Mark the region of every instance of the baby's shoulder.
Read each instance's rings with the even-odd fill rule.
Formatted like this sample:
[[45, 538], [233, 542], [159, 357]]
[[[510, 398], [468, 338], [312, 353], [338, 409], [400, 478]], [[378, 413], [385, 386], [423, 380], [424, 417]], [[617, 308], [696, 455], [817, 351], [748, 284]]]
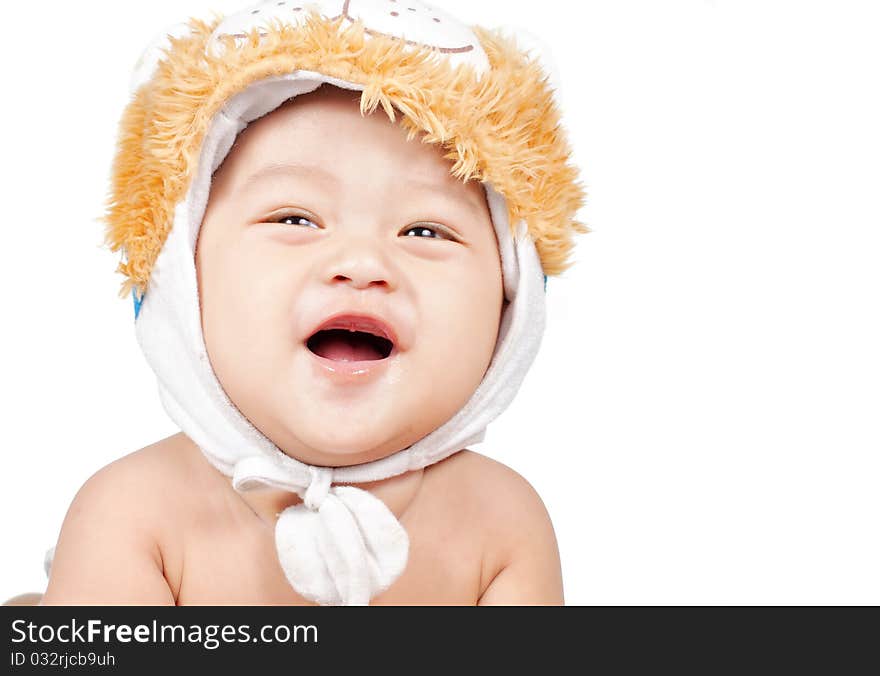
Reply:
[[89, 477], [84, 487], [94, 492], [111, 493], [127, 496], [131, 504], [136, 500], [141, 507], [154, 502], [158, 505], [167, 505], [169, 497], [187, 486], [191, 487], [194, 474], [198, 472], [198, 465], [194, 463], [190, 449], [181, 434], [175, 434], [120, 457], [101, 468]]
[[549, 522], [549, 516], [543, 501], [531, 483], [515, 470], [501, 462], [468, 449], [464, 449], [431, 467], [433, 492], [449, 504], [455, 504], [457, 510], [482, 531], [490, 535], [487, 552], [491, 552], [489, 568], [500, 568], [510, 559], [521, 544], [524, 533], [537, 528], [547, 529]]
[[187, 461], [181, 445], [173, 435], [120, 457], [95, 471], [78, 490], [73, 502], [74, 506], [94, 512], [104, 512], [116, 519], [130, 520], [131, 524], [147, 534], [156, 526], [161, 523], [169, 510], [174, 508], [174, 496], [178, 495], [185, 485], [184, 469]]
[[442, 488], [445, 494], [468, 500], [471, 506], [479, 506], [484, 508], [481, 512], [491, 518], [509, 519], [515, 512], [544, 506], [539, 496], [531, 484], [515, 470], [501, 462], [465, 448], [429, 468], [435, 485]]
[[175, 500], [183, 485], [180, 473], [188, 459], [180, 453], [181, 447], [177, 439], [168, 438], [119, 458], [96, 471], [80, 486], [66, 513], [52, 559], [49, 582], [41, 603], [51, 605], [58, 604], [111, 603], [174, 604], [175, 597], [166, 577], [171, 559], [167, 545], [172, 530], [178, 526], [180, 509]]
[[217, 472], [212, 472], [209, 464], [197, 456], [197, 448], [181, 433], [177, 433], [122, 456], [93, 473], [78, 490], [72, 505], [90, 512], [102, 512], [117, 522], [126, 522], [163, 551], [169, 549], [176, 532], [187, 525], [184, 517], [194, 515], [194, 507], [211, 501], [216, 493]]
[[520, 604], [564, 604], [558, 545], [551, 519], [543, 501], [533, 486], [520, 474], [505, 464], [469, 450], [458, 452], [446, 468], [440, 468], [441, 473], [445, 471], [444, 488], [455, 496], [456, 487], [464, 506], [459, 513], [459, 523], [466, 523], [484, 534], [479, 605]]

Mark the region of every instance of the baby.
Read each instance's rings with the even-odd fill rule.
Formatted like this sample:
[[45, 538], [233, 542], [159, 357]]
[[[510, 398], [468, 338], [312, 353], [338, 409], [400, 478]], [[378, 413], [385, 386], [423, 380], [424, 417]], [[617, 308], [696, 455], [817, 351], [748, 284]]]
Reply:
[[[506, 217], [517, 214], [514, 189], [507, 203], [489, 186], [490, 160], [480, 182], [437, 141], [437, 129], [415, 129], [408, 98], [378, 93], [385, 112], [369, 110], [369, 82], [352, 69], [324, 63], [302, 68], [325, 76], [324, 82], [257, 111], [252, 99], [236, 99], [246, 85], [217, 96], [216, 135], [164, 138], [155, 154], [166, 167], [198, 156], [168, 145], [192, 141], [205, 166], [183, 165], [177, 175], [190, 177], [169, 200], [174, 227], [156, 231], [157, 208], [145, 209], [147, 231], [133, 236], [134, 204], [146, 191], [175, 191], [175, 181], [144, 171], [125, 205], [129, 287], [134, 296], [141, 344], [158, 375], [163, 403], [182, 431], [106, 465], [83, 484], [64, 518], [42, 604], [469, 605], [564, 603], [559, 550], [548, 513], [533, 487], [515, 471], [465, 447], [482, 439], [482, 428], [506, 406], [530, 361], [542, 327], [534, 281], [539, 253], [524, 230], [513, 240]], [[283, 43], [295, 58], [298, 29], [333, 32], [350, 22], [341, 44], [363, 59], [365, 45], [404, 60], [403, 42], [388, 34], [363, 35], [363, 21], [378, 21], [384, 2], [342, 3], [342, 13], [309, 14], [292, 25], [233, 24], [254, 19], [251, 9], [218, 26], [192, 23], [193, 36], [176, 45], [180, 59], [187, 58], [187, 45], [219, 31], [226, 50], [251, 50], [260, 67]], [[581, 204], [582, 192], [570, 182], [523, 193], [553, 196], [568, 215]], [[250, 80], [252, 91], [284, 71], [268, 66]], [[421, 2], [414, 5], [437, 24], [455, 19]], [[123, 184], [134, 172], [116, 162], [117, 210]], [[136, 238], [162, 249], [139, 260]], [[557, 271], [549, 246], [542, 257], [545, 274]], [[196, 324], [188, 323], [187, 291], [191, 292]], [[526, 181], [542, 174], [509, 167]], [[277, 13], [285, 2], [256, 6]], [[506, 174], [497, 171], [491, 184], [501, 186]], [[164, 92], [184, 100], [182, 86]], [[539, 149], [551, 156], [560, 140]], [[135, 283], [146, 270], [149, 287]], [[363, 93], [337, 84], [362, 84]], [[193, 285], [182, 271], [193, 267]]]

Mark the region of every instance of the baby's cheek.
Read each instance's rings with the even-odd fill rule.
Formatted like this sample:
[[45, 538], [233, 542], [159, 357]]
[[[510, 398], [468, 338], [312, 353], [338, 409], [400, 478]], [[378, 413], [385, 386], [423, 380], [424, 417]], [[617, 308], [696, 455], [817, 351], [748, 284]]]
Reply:
[[238, 254], [228, 260], [224, 273], [221, 303], [228, 323], [238, 329], [247, 331], [256, 341], [273, 335], [287, 338], [290, 331], [290, 313], [303, 286], [301, 270], [303, 266], [279, 256], [271, 250], [262, 252], [241, 247]]
[[233, 267], [210, 291], [203, 309], [205, 337], [211, 359], [221, 383], [227, 385], [250, 378], [259, 378], [268, 359], [278, 359], [283, 345], [289, 341], [289, 330], [284, 325], [280, 307], [282, 303], [264, 277], [240, 275], [242, 269]]
[[492, 294], [483, 289], [477, 290], [463, 279], [463, 283], [451, 285], [439, 294], [429, 315], [431, 319], [425, 331], [431, 346], [429, 351], [434, 383], [442, 383], [451, 392], [458, 392], [456, 396], [463, 397], [481, 381], [494, 347], [498, 323], [494, 316], [501, 315]]

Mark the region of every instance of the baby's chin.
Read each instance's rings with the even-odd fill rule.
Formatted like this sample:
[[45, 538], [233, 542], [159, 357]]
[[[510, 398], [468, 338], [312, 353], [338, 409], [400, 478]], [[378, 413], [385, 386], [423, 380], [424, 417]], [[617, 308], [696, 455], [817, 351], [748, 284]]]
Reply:
[[414, 444], [445, 423], [465, 401], [470, 392], [455, 392], [437, 384], [442, 382], [441, 374], [428, 371], [437, 364], [406, 353], [391, 359], [384, 369], [359, 381], [338, 378], [300, 353], [291, 362], [290, 368], [278, 372], [270, 385], [251, 389], [247, 404], [247, 414], [253, 424], [279, 448], [289, 456], [309, 464], [329, 466], [344, 466], [369, 462], [389, 456]]
[[343, 466], [368, 462], [386, 457], [415, 443], [438, 427], [444, 421], [434, 420], [426, 408], [417, 405], [418, 398], [396, 391], [392, 393], [373, 392], [369, 397], [351, 399], [345, 402], [297, 396], [291, 399], [287, 407], [279, 407], [279, 398], [267, 406], [271, 413], [257, 424], [258, 428], [289, 456], [310, 464], [330, 466]]
[[280, 433], [276, 432], [268, 435], [280, 450], [289, 456], [308, 464], [334, 467], [361, 464], [385, 458], [410, 446], [425, 435], [413, 439], [412, 428], [404, 427], [395, 435], [389, 437], [388, 428], [380, 429], [376, 428], [356, 430], [343, 430], [308, 426], [289, 427]]
[[286, 454], [309, 464], [339, 466], [364, 463], [385, 457], [412, 444], [430, 431], [418, 432], [431, 422], [423, 420], [416, 402], [426, 394], [417, 383], [411, 383], [398, 363], [393, 363], [383, 373], [365, 378], [362, 382], [350, 382], [305, 369], [295, 369], [276, 380], [271, 389], [263, 393], [259, 428]]

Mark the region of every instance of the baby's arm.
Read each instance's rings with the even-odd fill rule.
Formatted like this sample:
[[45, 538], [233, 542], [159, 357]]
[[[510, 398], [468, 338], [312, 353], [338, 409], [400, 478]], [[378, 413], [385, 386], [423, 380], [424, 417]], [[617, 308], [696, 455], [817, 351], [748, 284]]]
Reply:
[[487, 495], [492, 496], [492, 511], [502, 512], [495, 521], [499, 528], [501, 545], [496, 573], [478, 601], [478, 605], [564, 605], [561, 565], [555, 533], [548, 513], [542, 500], [532, 486], [518, 474], [509, 469], [487, 486]]
[[163, 574], [162, 558], [154, 533], [154, 508], [155, 495], [151, 495], [130, 464], [123, 459], [105, 467], [88, 479], [76, 495], [65, 517], [51, 566], [50, 579], [40, 605], [175, 605], [175, 600]]

